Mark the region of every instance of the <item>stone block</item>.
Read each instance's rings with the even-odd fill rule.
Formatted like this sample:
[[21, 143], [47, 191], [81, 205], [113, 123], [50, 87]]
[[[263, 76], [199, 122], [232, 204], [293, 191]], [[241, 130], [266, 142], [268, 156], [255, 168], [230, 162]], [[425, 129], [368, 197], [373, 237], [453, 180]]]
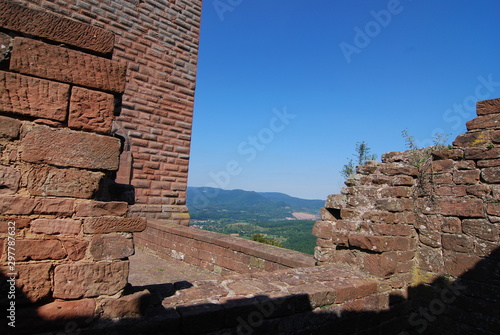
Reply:
[[103, 260], [115, 260], [124, 259], [134, 254], [134, 244], [132, 239], [121, 235], [108, 234], [104, 235], [99, 235], [93, 236], [89, 247], [90, 253], [94, 259], [98, 261]]
[[126, 68], [125, 64], [96, 56], [30, 39], [18, 37], [14, 39], [14, 44], [11, 57], [10, 70], [25, 74], [82, 86], [113, 93], [123, 93], [125, 88], [126, 76]]
[[31, 240], [24, 239], [16, 241], [16, 261], [35, 260], [45, 260], [49, 259], [56, 260], [64, 259], [67, 255], [67, 254], [59, 240]]
[[397, 251], [404, 251], [411, 250], [415, 244], [413, 239], [405, 237], [379, 236], [375, 236], [359, 234], [351, 234], [349, 237], [349, 245], [355, 247], [365, 250], [368, 250], [376, 252]]
[[34, 210], [37, 203], [34, 199], [25, 197], [4, 196], [0, 196], [0, 213], [4, 215], [28, 215], [32, 214]]
[[333, 229], [332, 222], [328, 221], [319, 221], [314, 224], [313, 228], [312, 233], [315, 237], [327, 239], [332, 237], [333, 231]]
[[500, 148], [494, 147], [496, 148], [490, 148], [484, 147], [482, 148], [468, 148], [464, 149], [464, 155], [465, 159], [470, 160], [479, 160], [496, 159], [500, 157]]
[[[52, 286], [51, 285], [51, 274], [52, 264], [48, 263], [42, 263], [26, 264], [16, 263], [15, 269], [18, 276], [16, 280], [16, 286], [19, 293], [17, 297], [18, 298], [16, 302], [23, 303], [29, 303], [27, 302], [35, 303], [44, 301], [50, 299]], [[5, 266], [2, 271], [6, 276], [10, 271]]]
[[0, 3], [0, 24], [3, 28], [44, 38], [50, 40], [104, 54], [112, 53], [114, 45], [114, 34], [105, 30], [91, 25], [66, 18], [44, 11], [36, 10], [7, 1], [2, 0]]
[[469, 132], [460, 135], [453, 141], [453, 145], [461, 147], [473, 147], [484, 146], [488, 143], [490, 139], [490, 135], [488, 131], [478, 131], [474, 132]]
[[382, 174], [391, 176], [398, 175], [405, 175], [412, 176], [416, 177], [418, 174], [418, 168], [411, 166], [404, 165], [400, 164], [384, 164], [380, 166], [379, 170]]
[[119, 139], [101, 135], [76, 131], [67, 129], [54, 129], [46, 126], [30, 124], [25, 124], [23, 127], [21, 144], [22, 150], [21, 158], [25, 161], [38, 164], [43, 163], [64, 167], [74, 167], [97, 170], [109, 170], [114, 171], [118, 169], [120, 145]]
[[81, 201], [77, 201], [75, 209], [77, 217], [85, 217], [116, 216], [124, 216], [127, 212], [128, 208], [128, 204], [125, 202], [104, 202], [89, 200], [83, 200]]
[[384, 278], [390, 276], [396, 272], [396, 268], [398, 264], [396, 252], [387, 252], [380, 254], [368, 254], [364, 256], [363, 261], [363, 269], [369, 273], [375, 276]]
[[60, 198], [36, 198], [36, 206], [33, 211], [33, 213], [38, 214], [53, 214], [59, 217], [69, 217], [73, 215], [74, 211], [74, 205], [75, 201], [74, 199]]
[[54, 290], [53, 294], [54, 298], [67, 299], [76, 299], [106, 295], [114, 295], [124, 288], [127, 283], [129, 269], [129, 265], [128, 261], [118, 261], [116, 262], [108, 262], [68, 264], [57, 265], [54, 271]]
[[68, 127], [72, 129], [89, 131], [107, 134], [111, 133], [112, 124], [114, 116], [114, 96], [110, 94], [79, 87], [73, 87], [71, 93], [69, 112]]
[[36, 313], [41, 320], [48, 321], [65, 321], [68, 323], [77, 321], [80, 319], [84, 319], [88, 320], [93, 317], [96, 309], [96, 302], [92, 299], [81, 299], [83, 300], [71, 301], [57, 301], [49, 303], [36, 308]]
[[461, 220], [457, 217], [444, 217], [441, 226], [442, 232], [449, 233], [458, 233], [462, 231]]
[[21, 173], [17, 170], [10, 167], [0, 165], [0, 195], [12, 195], [17, 192], [19, 188], [19, 184], [21, 177]]
[[68, 219], [36, 219], [31, 222], [31, 230], [33, 233], [53, 235], [59, 234], [64, 235], [78, 235], [82, 228], [82, 223], [80, 220]]
[[469, 270], [472, 270], [481, 260], [481, 258], [475, 255], [470, 255], [461, 253], [447, 252], [444, 256], [444, 267], [445, 273], [457, 277], [459, 277]]
[[53, 167], [36, 167], [30, 171], [28, 178], [27, 189], [31, 195], [40, 196], [73, 197], [71, 198], [92, 198], [99, 188], [101, 180], [104, 178], [105, 174], [101, 172], [95, 172], [86, 170], [82, 170], [74, 168], [65, 169], [61, 169]]
[[481, 176], [484, 181], [488, 183], [500, 183], [500, 166], [495, 166], [497, 167], [492, 167], [483, 169], [481, 173]]
[[478, 237], [482, 239], [494, 242], [499, 241], [499, 229], [497, 225], [491, 223], [487, 220], [483, 219], [466, 219], [462, 221], [462, 228], [464, 233], [473, 236]]
[[449, 199], [443, 198], [437, 199], [432, 203], [425, 201], [420, 202], [420, 206], [422, 210], [425, 214], [441, 214], [446, 216], [469, 217], [484, 217], [484, 213], [483, 202], [481, 199], [469, 198], [451, 198]]
[[141, 218], [132, 218], [110, 217], [101, 217], [97, 218], [86, 218], [84, 221], [84, 233], [97, 234], [116, 232], [138, 232], [143, 231], [146, 227], [146, 220]]
[[476, 109], [477, 115], [481, 115], [496, 114], [500, 113], [500, 98], [495, 98], [497, 99], [494, 99], [479, 101], [476, 104]]
[[453, 182], [457, 184], [475, 184], [479, 182], [480, 172], [479, 170], [465, 170], [463, 171], [455, 171], [453, 174]]
[[103, 312], [102, 317], [111, 319], [118, 318], [135, 318], [139, 317], [144, 316], [151, 299], [151, 294], [148, 290], [144, 290], [133, 294], [124, 296], [118, 299], [103, 299], [101, 302]]
[[89, 244], [88, 241], [83, 240], [75, 238], [60, 238], [64, 248], [68, 254], [68, 258], [73, 261], [77, 261], [82, 259], [84, 258]]
[[496, 129], [500, 127], [500, 114], [490, 114], [486, 115], [483, 115], [476, 118], [467, 122], [466, 121], [466, 126], [469, 131], [473, 130], [484, 129]]
[[471, 238], [466, 235], [458, 234], [452, 234], [454, 235], [446, 234], [442, 234], [442, 244], [444, 249], [459, 252], [468, 253], [472, 250], [473, 246], [473, 242]]
[[69, 97], [69, 85], [42, 79], [30, 77], [14, 73], [0, 71], [0, 111], [15, 114], [58, 121], [65, 121], [67, 116], [67, 108]]
[[396, 199], [392, 198], [386, 198], [388, 199], [383, 199], [377, 200], [375, 205], [377, 209], [392, 212], [398, 212], [411, 211], [413, 208], [413, 201], [410, 199], [404, 199], [400, 198]]
[[487, 206], [487, 213], [491, 215], [498, 216], [500, 216], [500, 203], [498, 202], [494, 203], [488, 203]]
[[19, 136], [21, 126], [21, 122], [18, 120], [11, 118], [3, 116], [0, 116], [0, 139], [6, 139], [10, 140], [17, 139]]

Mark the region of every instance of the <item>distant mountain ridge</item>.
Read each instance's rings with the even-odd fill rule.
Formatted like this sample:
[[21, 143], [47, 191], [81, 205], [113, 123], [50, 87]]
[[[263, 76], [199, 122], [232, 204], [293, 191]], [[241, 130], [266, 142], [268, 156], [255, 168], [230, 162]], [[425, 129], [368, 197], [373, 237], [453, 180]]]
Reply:
[[187, 204], [192, 219], [199, 220], [218, 220], [222, 219], [233, 220], [248, 220], [252, 221], [267, 220], [281, 220], [293, 217], [293, 213], [299, 212], [319, 215], [320, 210], [324, 205], [324, 200], [310, 200], [293, 197], [282, 193], [274, 192], [259, 192], [239, 190], [225, 190], [216, 188], [204, 187], [188, 187], [187, 194]]

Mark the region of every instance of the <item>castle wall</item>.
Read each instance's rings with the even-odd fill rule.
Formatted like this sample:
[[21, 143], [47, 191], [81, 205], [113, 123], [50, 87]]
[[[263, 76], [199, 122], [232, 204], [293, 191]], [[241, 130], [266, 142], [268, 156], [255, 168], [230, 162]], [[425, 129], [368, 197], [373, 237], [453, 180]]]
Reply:
[[[499, 290], [498, 251], [500, 244], [500, 99], [477, 102], [477, 118], [467, 122], [467, 132], [457, 137], [450, 147], [387, 153], [382, 156], [382, 163], [373, 161], [357, 168], [357, 174], [350, 177], [340, 195], [330, 195], [322, 212], [322, 220], [316, 223], [313, 232], [318, 238], [315, 257], [320, 264], [342, 263], [357, 267], [383, 280], [392, 289], [432, 284], [444, 277], [460, 284], [464, 291], [454, 298], [449, 308], [462, 317], [475, 309], [475, 318], [462, 318], [458, 324], [472, 326], [488, 330], [491, 324], [498, 323], [498, 310], [490, 308], [499, 302], [497, 295], [490, 293]], [[444, 327], [442, 320], [433, 324]], [[460, 334], [456, 321], [453, 327]]]

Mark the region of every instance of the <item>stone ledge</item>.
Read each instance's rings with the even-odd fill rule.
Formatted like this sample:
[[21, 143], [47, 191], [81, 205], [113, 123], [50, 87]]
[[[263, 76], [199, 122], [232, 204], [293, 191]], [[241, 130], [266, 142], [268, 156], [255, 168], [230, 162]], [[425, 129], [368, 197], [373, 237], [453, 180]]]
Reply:
[[15, 37], [12, 52], [10, 66], [10, 70], [28, 75], [49, 79], [82, 86], [113, 93], [123, 93], [125, 88], [126, 78], [126, 66], [125, 64], [100, 57], [26, 38]]
[[272, 246], [236, 237], [179, 225], [165, 224], [165, 221], [159, 220], [148, 220], [148, 227], [149, 227], [187, 238], [204, 242], [226, 248], [232, 251], [236, 251], [260, 258], [283, 265], [290, 268], [315, 266], [315, 261], [313, 256], [305, 254], [295, 251]]

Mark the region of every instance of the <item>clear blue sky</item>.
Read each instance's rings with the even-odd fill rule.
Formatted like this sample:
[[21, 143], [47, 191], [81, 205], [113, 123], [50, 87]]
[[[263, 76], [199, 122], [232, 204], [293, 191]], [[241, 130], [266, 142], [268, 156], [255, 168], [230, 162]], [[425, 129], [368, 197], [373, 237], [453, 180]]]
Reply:
[[500, 1], [496, 0], [372, 0], [204, 0], [189, 178], [189, 186], [209, 186], [230, 189], [281, 192], [308, 199], [325, 199], [327, 195], [339, 192], [343, 184], [339, 171], [353, 154], [356, 142], [366, 141], [378, 158], [385, 152], [406, 150], [401, 131], [406, 128], [422, 147], [432, 143], [433, 132], [449, 134], [450, 142], [465, 130], [465, 122], [475, 117], [474, 101], [500, 97]]

